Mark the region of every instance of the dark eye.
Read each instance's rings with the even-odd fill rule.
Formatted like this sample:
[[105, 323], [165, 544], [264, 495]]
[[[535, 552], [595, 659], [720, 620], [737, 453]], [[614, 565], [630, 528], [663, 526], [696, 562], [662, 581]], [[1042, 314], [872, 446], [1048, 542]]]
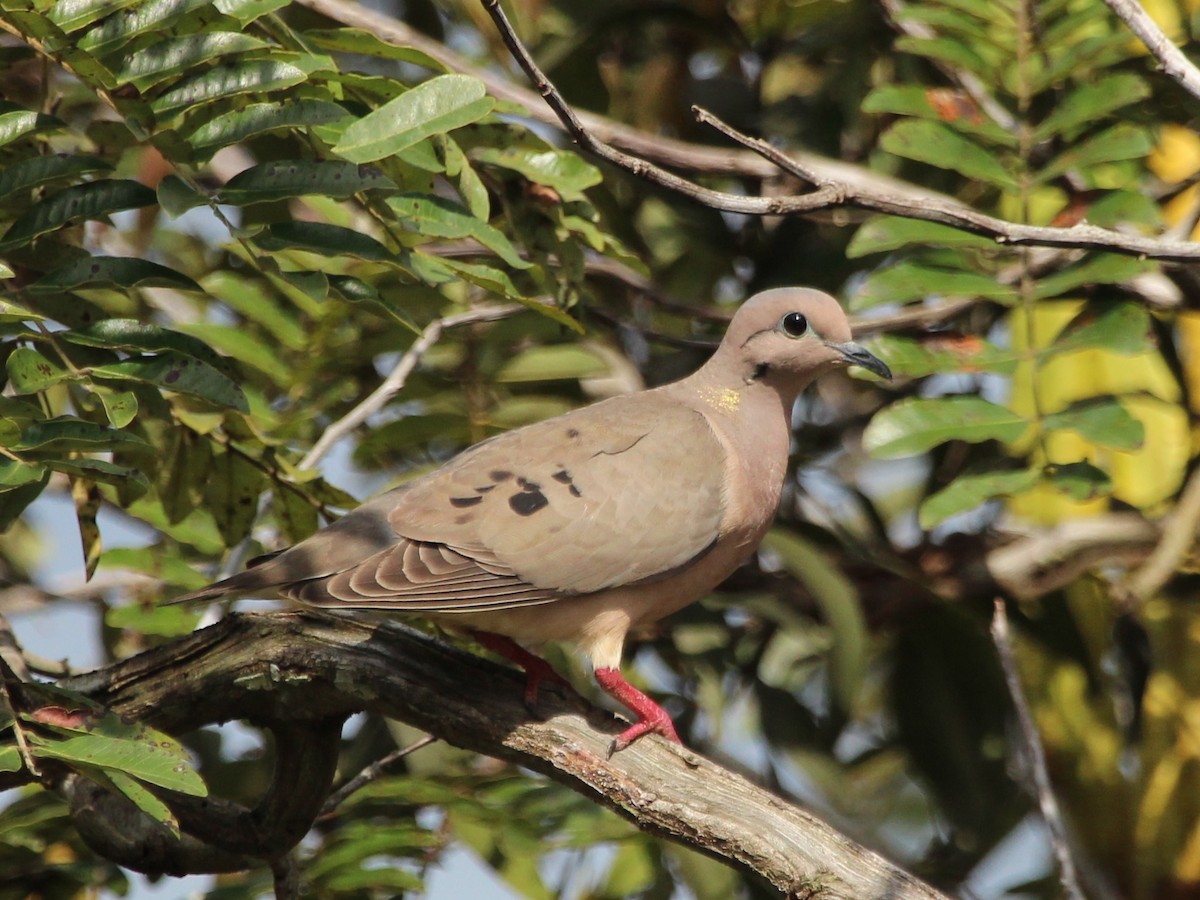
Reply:
[[806, 333], [808, 329], [808, 323], [805, 316], [797, 312], [790, 312], [783, 317], [781, 321], [781, 326], [783, 331], [790, 336], [795, 337], [799, 337]]

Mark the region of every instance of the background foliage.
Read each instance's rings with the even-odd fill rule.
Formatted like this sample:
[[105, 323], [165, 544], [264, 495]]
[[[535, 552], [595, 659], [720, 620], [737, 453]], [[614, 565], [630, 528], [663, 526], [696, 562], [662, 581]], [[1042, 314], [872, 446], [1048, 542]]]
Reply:
[[[690, 370], [738, 300], [780, 283], [824, 287], [880, 332], [871, 345], [899, 374], [891, 387], [830, 378], [798, 405], [794, 467], [778, 523], [759, 558], [714, 596], [633, 646], [634, 671], [675, 713], [692, 747], [728, 757], [945, 888], [1015, 889], [1011, 876], [981, 877], [1013, 835], [1026, 855], [1041, 845], [1029, 798], [1020, 791], [1008, 700], [985, 630], [996, 583], [978, 572], [989, 551], [1031, 531], [1133, 513], [1156, 519], [1171, 511], [1200, 448], [1200, 310], [1195, 272], [1123, 255], [1007, 247], [938, 225], [894, 218], [766, 219], [721, 214], [586, 161], [464, 74], [284, 0], [0, 0], [0, 279], [0, 352], [7, 374], [0, 407], [1, 614], [40, 585], [39, 547], [76, 538], [36, 532], [26, 511], [41, 497], [70, 496], [82, 549], [77, 575], [99, 573], [83, 601], [38, 595], [36, 603], [87, 602], [107, 653], [116, 658], [192, 629], [196, 615], [152, 603], [305, 535], [376, 488], [419, 472], [489, 434]], [[784, 148], [817, 152], [943, 192], [1009, 221], [1191, 234], [1200, 215], [1200, 146], [1189, 105], [1099, 0], [882, 2], [604, 4], [514, 2], [520, 34], [570, 102], [656, 134], [716, 143], [688, 114], [693, 101]], [[1091, 890], [1138, 897], [1175, 896], [1200, 885], [1196, 557], [1144, 598], [1115, 590], [1148, 547], [1015, 596], [1022, 671]], [[756, 896], [764, 890], [714, 863], [648, 837], [560, 787], [435, 743], [322, 819], [305, 844], [305, 876], [319, 896], [381, 896], [414, 889], [452, 846], [468, 847], [524, 896]], [[0, 895], [67, 896], [86, 887], [122, 888], [126, 876], [82, 847], [54, 793], [27, 787], [0, 819]], [[183, 748], [171, 742], [157, 769], [144, 748], [165, 738], [100, 718], [24, 723], [34, 758], [64, 760], [171, 822], [144, 785], [168, 782]], [[515, 305], [499, 319], [446, 330], [388, 405], [317, 463], [306, 455], [327, 428], [371, 392], [432, 320], [500, 303]], [[480, 6], [411, 0], [393, 10], [419, 30], [511, 75], [513, 66]], [[249, 797], [266, 775], [260, 753], [232, 753], [218, 732], [188, 737], [209, 789]], [[415, 736], [396, 724], [367, 720], [345, 744], [345, 775]], [[1152, 9], [1190, 47], [1195, 10], [1162, 1]], [[221, 877], [218, 897], [269, 891], [269, 872]], [[957, 313], [901, 329], [885, 324], [893, 312], [948, 305]], [[9, 715], [1, 712], [0, 771], [21, 768]], [[138, 534], [138, 547], [106, 547], [105, 530], [119, 526]], [[713, 186], [757, 193], [758, 180], [712, 175]], [[1024, 890], [1049, 897], [1058, 890], [1047, 866]], [[563, 653], [554, 658], [583, 686], [581, 666]]]

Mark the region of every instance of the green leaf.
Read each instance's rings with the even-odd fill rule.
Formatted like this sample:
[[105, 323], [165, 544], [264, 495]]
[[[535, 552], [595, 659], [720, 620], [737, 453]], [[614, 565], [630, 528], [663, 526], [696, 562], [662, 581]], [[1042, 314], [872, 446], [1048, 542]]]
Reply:
[[0, 747], [0, 772], [20, 772], [24, 765], [24, 761], [21, 755], [19, 748], [14, 745], [4, 745]]
[[57, 154], [31, 157], [0, 168], [0, 200], [49, 184], [60, 179], [75, 178], [81, 175], [112, 170], [112, 165], [106, 161], [92, 156], [81, 155]]
[[267, 48], [268, 44], [260, 39], [247, 34], [217, 31], [184, 37], [166, 39], [143, 49], [132, 55], [116, 76], [119, 82], [132, 84], [141, 91], [197, 65], [207, 63], [220, 56]]
[[397, 185], [376, 166], [332, 160], [315, 161], [278, 161], [252, 167], [236, 175], [219, 191], [218, 202], [240, 206], [263, 202], [272, 202], [309, 194], [328, 196], [340, 200], [348, 199], [361, 192], [374, 191], [393, 192], [398, 190]]
[[483, 221], [488, 221], [490, 217], [490, 199], [487, 189], [464, 152], [453, 138], [448, 135], [441, 138], [444, 153], [446, 174], [449, 178], [458, 177], [458, 189], [472, 215]]
[[87, 452], [113, 451], [121, 449], [149, 449], [150, 445], [143, 439], [134, 433], [96, 424], [70, 416], [63, 416], [52, 419], [34, 422], [26, 426], [17, 440], [9, 448], [16, 451], [36, 450], [40, 452], [77, 450]]
[[145, 814], [156, 821], [177, 838], [180, 834], [178, 821], [167, 806], [138, 781], [122, 772], [109, 768], [103, 772], [113, 786]]
[[[61, 740], [51, 740], [31, 731], [28, 735], [35, 757], [51, 758], [123, 773], [157, 786], [195, 796], [205, 796], [207, 792], [203, 782], [188, 763], [185, 755], [178, 743], [163, 734], [146, 728], [147, 737], [136, 736], [136, 731], [120, 737], [98, 732], [77, 735]], [[148, 737], [151, 733], [162, 740], [155, 740]]]
[[395, 45], [384, 41], [371, 32], [356, 28], [337, 28], [326, 30], [311, 30], [304, 32], [305, 40], [322, 49], [395, 60], [408, 63], [439, 72], [447, 72], [447, 66], [422, 51], [415, 48]]
[[112, 257], [83, 258], [48, 273], [28, 287], [30, 294], [47, 293], [57, 293], [81, 287], [105, 286], [123, 289], [146, 287], [163, 287], [187, 291], [202, 292], [200, 286], [190, 278], [170, 268], [138, 258]]
[[292, 221], [271, 225], [253, 237], [253, 241], [264, 250], [273, 251], [292, 249], [306, 250], [323, 256], [346, 255], [373, 261], [394, 261], [398, 258], [375, 239], [352, 229], [325, 223]]
[[137, 0], [57, 0], [48, 12], [48, 18], [64, 32], [69, 33], [90, 24], [111, 13], [133, 4]]
[[1111, 480], [1105, 472], [1085, 461], [1067, 464], [1051, 465], [1046, 468], [1045, 474], [1053, 488], [1077, 501], [1085, 501], [1109, 494], [1112, 488]]
[[43, 321], [48, 317], [18, 305], [11, 300], [0, 298], [0, 323], [9, 323]]
[[45, 469], [42, 478], [0, 491], [0, 533], [7, 531], [22, 514], [29, 505], [40, 496], [49, 480], [51, 472]]
[[13, 247], [28, 243], [34, 239], [79, 221], [100, 219], [116, 211], [153, 205], [157, 200], [155, 192], [133, 180], [109, 180], [105, 179], [66, 188], [37, 203], [14, 222], [0, 242], [0, 249]]
[[850, 310], [859, 311], [885, 304], [903, 304], [932, 297], [982, 297], [1008, 305], [1016, 301], [1016, 292], [1013, 287], [998, 283], [993, 277], [968, 271], [940, 268], [910, 260], [873, 272], [849, 299]]
[[1019, 360], [1019, 354], [1011, 350], [1001, 349], [991, 342], [972, 336], [959, 336], [935, 332], [919, 340], [895, 335], [883, 335], [871, 341], [869, 349], [886, 362], [895, 374], [913, 377], [922, 377], [941, 372], [973, 372], [992, 371], [1010, 375], [1014, 372]]
[[165, 351], [174, 351], [192, 356], [228, 375], [234, 374], [233, 367], [201, 340], [178, 331], [132, 319], [106, 319], [83, 328], [60, 333], [61, 338], [80, 345], [138, 353], [153, 353]]
[[893, 216], [882, 216], [870, 220], [856, 231], [846, 250], [846, 255], [851, 258], [860, 258], [871, 254], [886, 252], [913, 245], [923, 246], [960, 247], [996, 250], [998, 246], [994, 240], [940, 224]]
[[90, 374], [96, 378], [138, 382], [197, 397], [221, 407], [233, 408], [243, 412], [250, 412], [246, 399], [239, 385], [212, 366], [192, 356], [167, 351], [154, 356], [137, 358], [90, 368]]
[[275, 11], [288, 5], [292, 0], [214, 0], [213, 5], [223, 13], [237, 19], [244, 24], [248, 24], [263, 16]]
[[[99, 561], [98, 569], [120, 570], [125, 569], [141, 573], [166, 582], [188, 588], [201, 588], [211, 580], [194, 570], [176, 554], [160, 547], [119, 547], [106, 550]], [[111, 607], [106, 614], [106, 621], [111, 615], [131, 607]], [[160, 609], [185, 610], [182, 606], [167, 607], [153, 606], [146, 609]]]
[[78, 40], [78, 48], [98, 57], [128, 43], [135, 36], [151, 30], [158, 30], [192, 10], [207, 4], [207, 0], [147, 0], [124, 12], [115, 12], [96, 28], [89, 31]]
[[882, 459], [893, 459], [922, 453], [939, 444], [954, 440], [976, 443], [991, 440], [1010, 442], [1016, 440], [1027, 428], [1027, 421], [1012, 411], [978, 397], [957, 396], [941, 398], [906, 398], [884, 409], [873, 418], [864, 433], [863, 446], [872, 456]]
[[165, 637], [177, 637], [189, 634], [194, 631], [201, 616], [181, 605], [171, 606], [153, 606], [147, 607], [137, 604], [109, 608], [104, 619], [106, 626], [116, 629], [127, 629], [141, 634]]
[[1089, 126], [1111, 113], [1128, 105], [1139, 102], [1150, 95], [1149, 87], [1140, 76], [1130, 73], [1120, 73], [1107, 75], [1073, 89], [1054, 107], [1052, 112], [1033, 131], [1033, 140], [1038, 143], [1083, 126]]
[[374, 309], [385, 317], [392, 319], [410, 329], [415, 333], [420, 333], [421, 329], [407, 312], [399, 307], [389, 298], [380, 293], [374, 286], [356, 277], [331, 275], [328, 279], [330, 288], [336, 296], [350, 303], [363, 303]]
[[156, 116], [163, 116], [220, 98], [226, 98], [248, 93], [264, 93], [303, 83], [306, 79], [305, 71], [287, 62], [255, 60], [215, 66], [187, 79], [166, 91], [149, 105]]
[[0, 491], [8, 491], [18, 487], [41, 481], [46, 477], [47, 473], [43, 466], [24, 463], [5, 457], [0, 456]]
[[417, 233], [427, 236], [457, 239], [470, 237], [494, 252], [509, 265], [518, 269], [528, 269], [531, 264], [522, 258], [504, 234], [487, 223], [478, 219], [457, 204], [447, 199], [430, 194], [405, 193], [387, 199], [387, 204], [400, 218], [403, 223]]
[[515, 171], [534, 183], [549, 186], [555, 190], [566, 200], [580, 200], [585, 190], [600, 183], [602, 179], [601, 171], [570, 151], [547, 150], [537, 151], [516, 147], [499, 148], [488, 147], [472, 151], [471, 156], [477, 162], [493, 165]]
[[1072, 430], [1090, 442], [1120, 450], [1136, 450], [1144, 444], [1145, 432], [1143, 424], [1126, 410], [1116, 398], [1107, 397], [1075, 404], [1066, 410], [1048, 415], [1043, 419], [1043, 427], [1047, 430]]
[[776, 528], [769, 532], [763, 542], [765, 548], [778, 554], [785, 568], [808, 589], [821, 611], [823, 619], [834, 635], [830, 663], [832, 671], [834, 698], [843, 712], [852, 709], [865, 677], [869, 644], [868, 631], [859, 596], [852, 582], [812, 543], [791, 532]]
[[206, 156], [223, 147], [242, 142], [256, 136], [274, 131], [318, 126], [350, 120], [350, 113], [338, 104], [323, 100], [296, 99], [283, 101], [255, 104], [223, 114], [201, 124], [185, 137], [199, 156]]
[[18, 347], [12, 351], [6, 362], [6, 368], [10, 384], [17, 395], [36, 393], [72, 377], [71, 373], [33, 349], [25, 347]]
[[978, 135], [995, 144], [1014, 149], [1019, 145], [1016, 136], [998, 125], [984, 114], [974, 102], [965, 96], [948, 89], [935, 89], [912, 85], [886, 85], [874, 90], [863, 102], [862, 110], [869, 113], [888, 113], [915, 117], [945, 123], [961, 133]]
[[1036, 485], [1041, 477], [1041, 472], [1035, 469], [962, 474], [944, 488], [923, 501], [919, 510], [919, 522], [922, 528], [930, 529], [955, 515], [972, 510], [988, 500], [1023, 493]]
[[[526, 295], [518, 289], [506, 273], [492, 267], [450, 259], [436, 261], [466, 281], [499, 295], [519, 302], [578, 333], [583, 333], [583, 327], [566, 312], [556, 306], [541, 302]], [[416, 259], [423, 255], [414, 252], [413, 258]], [[428, 262], [432, 257], [424, 257]]]
[[1138, 275], [1157, 268], [1154, 263], [1133, 257], [1114, 254], [1100, 254], [1087, 257], [1082, 261], [1051, 275], [1040, 278], [1036, 284], [1034, 296], [1039, 300], [1050, 298], [1069, 292], [1081, 287], [1103, 284], [1121, 284]]
[[897, 50], [924, 56], [937, 61], [948, 63], [955, 68], [963, 68], [984, 78], [994, 67], [979, 51], [983, 48], [979, 45], [970, 45], [960, 40], [940, 37], [924, 38], [902, 36], [897, 38], [894, 45]]
[[259, 495], [265, 484], [265, 475], [248, 460], [236, 452], [227, 450], [214, 456], [205, 490], [205, 502], [214, 519], [226, 545], [231, 548], [247, 536], [257, 517]]
[[1149, 132], [1144, 128], [1125, 123], [1121, 123], [1081, 142], [1073, 145], [1033, 173], [1037, 182], [1043, 184], [1053, 180], [1070, 170], [1084, 170], [1100, 164], [1131, 159], [1141, 159], [1151, 152], [1153, 145]]
[[1150, 337], [1150, 316], [1141, 305], [1132, 303], [1121, 303], [1107, 306], [1098, 315], [1094, 306], [1085, 307], [1059, 334], [1052, 345], [1045, 349], [1044, 356], [1048, 358], [1059, 353], [1090, 349], [1102, 349], [1123, 355], [1132, 355], [1153, 349], [1153, 343]]
[[233, 270], [219, 269], [205, 278], [203, 283], [206, 290], [238, 313], [248, 321], [257, 323], [282, 346], [296, 351], [307, 352], [310, 339], [305, 325], [295, 308], [280, 301], [277, 294], [260, 281], [245, 278]]
[[117, 428], [124, 428], [135, 418], [138, 411], [138, 402], [134, 393], [127, 391], [115, 391], [100, 385], [93, 385], [93, 392], [100, 398], [110, 424]]
[[0, 147], [4, 146], [24, 137], [41, 132], [58, 130], [65, 127], [65, 123], [56, 117], [28, 110], [13, 110], [0, 114]]
[[159, 182], [156, 192], [158, 202], [162, 210], [171, 218], [177, 218], [191, 209], [207, 205], [210, 201], [206, 195], [194, 189], [177, 175], [168, 175]]
[[197, 322], [179, 326], [182, 331], [201, 340], [207, 345], [218, 350], [224, 355], [265, 373], [279, 386], [285, 387], [294, 373], [278, 352], [278, 343], [270, 338], [265, 340], [243, 326], [230, 326], [207, 322]]
[[504, 364], [495, 376], [496, 381], [509, 383], [567, 379], [578, 379], [607, 374], [610, 370], [607, 362], [598, 354], [579, 344], [562, 344], [536, 347], [521, 352]]
[[135, 469], [114, 464], [105, 460], [80, 457], [70, 458], [48, 458], [42, 461], [47, 468], [70, 475], [125, 488], [133, 497], [142, 496], [149, 488], [149, 482], [143, 474]]
[[1018, 185], [1008, 167], [998, 158], [978, 143], [967, 138], [942, 123], [909, 119], [897, 122], [881, 137], [880, 146], [890, 153], [940, 168], [953, 170], [971, 179], [982, 181], [1006, 190], [1015, 190]]
[[485, 86], [477, 79], [458, 73], [438, 76], [411, 89], [348, 127], [333, 151], [352, 162], [369, 162], [389, 156], [430, 137], [477, 121], [491, 112], [495, 101], [486, 95]]

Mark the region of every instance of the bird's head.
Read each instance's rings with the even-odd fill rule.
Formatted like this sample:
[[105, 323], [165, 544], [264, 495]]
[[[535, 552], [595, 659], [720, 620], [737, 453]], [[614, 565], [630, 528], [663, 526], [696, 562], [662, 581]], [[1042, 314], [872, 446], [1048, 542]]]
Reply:
[[768, 290], [752, 296], [735, 313], [718, 353], [725, 365], [732, 364], [744, 383], [764, 382], [793, 395], [824, 372], [840, 367], [859, 366], [890, 380], [891, 372], [885, 363], [851, 339], [850, 325], [844, 312], [834, 297], [814, 289], [789, 287]]

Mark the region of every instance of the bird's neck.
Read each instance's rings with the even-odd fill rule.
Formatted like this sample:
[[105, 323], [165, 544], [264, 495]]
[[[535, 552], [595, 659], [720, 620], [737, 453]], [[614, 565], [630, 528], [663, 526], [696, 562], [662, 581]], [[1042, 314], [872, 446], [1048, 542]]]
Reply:
[[687, 378], [668, 387], [680, 401], [697, 409], [708, 419], [720, 437], [738, 456], [757, 460], [771, 469], [781, 483], [785, 473], [791, 438], [791, 414], [797, 395], [804, 385], [791, 383], [779, 384], [770, 379], [733, 377], [710, 364]]
[[770, 384], [757, 380], [748, 381], [717, 377], [712, 372], [702, 369], [687, 379], [666, 387], [682, 402], [697, 409], [706, 418], [725, 451], [725, 510], [721, 531], [728, 535], [739, 554], [751, 552], [770, 525], [778, 505], [786, 475], [791, 441], [791, 412], [797, 392], [778, 390]]

